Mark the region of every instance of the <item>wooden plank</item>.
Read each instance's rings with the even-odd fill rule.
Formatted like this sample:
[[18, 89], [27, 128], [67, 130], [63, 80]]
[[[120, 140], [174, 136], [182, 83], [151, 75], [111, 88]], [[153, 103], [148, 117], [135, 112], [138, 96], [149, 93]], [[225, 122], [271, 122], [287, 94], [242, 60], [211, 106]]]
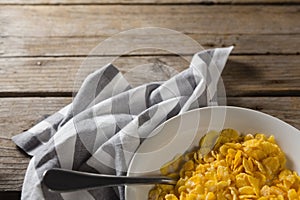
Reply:
[[[48, 93], [66, 93], [70, 94], [78, 89], [73, 84], [79, 83], [90, 73], [95, 70], [108, 63], [114, 57], [104, 57], [105, 59], [94, 57], [89, 58], [89, 64], [80, 66], [84, 58], [73, 57], [51, 58], [4, 58], [0, 59], [0, 96], [6, 96], [31, 94]], [[276, 56], [230, 56], [229, 60], [222, 75], [226, 88], [227, 96], [241, 96], [245, 95], [249, 96], [266, 95], [291, 95], [300, 94], [300, 56], [287, 56], [280, 55]], [[129, 57], [122, 57], [113, 62], [128, 79], [132, 85], [138, 85], [143, 81], [145, 82], [152, 81], [167, 80], [175, 74], [187, 68], [190, 62], [183, 57], [173, 56], [131, 56]], [[148, 71], [148, 78], [143, 76], [145, 70]], [[158, 70], [165, 70], [164, 73], [158, 73]], [[152, 73], [153, 80], [149, 78]], [[131, 77], [140, 77], [134, 79]]]
[[[10, 139], [10, 137], [19, 133], [29, 128], [36, 122], [46, 114], [51, 114], [70, 102], [72, 98], [0, 98], [0, 129], [2, 130], [0, 133], [0, 145], [1, 149], [0, 160], [0, 172], [1, 176], [0, 181], [0, 191], [20, 191], [25, 172], [30, 159], [17, 149]], [[228, 99], [228, 105], [231, 105], [245, 107], [261, 111], [272, 115], [289, 123], [299, 129], [300, 129], [300, 111], [300, 97], [232, 97]]]
[[[0, 137], [3, 139], [8, 139], [14, 135], [22, 132], [26, 130], [31, 127], [46, 116], [53, 113], [61, 108], [71, 102], [72, 98], [0, 98], [0, 106], [1, 104], [0, 113]], [[6, 154], [10, 153], [9, 150], [14, 147], [14, 145], [7, 143], [2, 140], [1, 147], [8, 147]]]
[[[85, 36], [73, 37], [25, 37], [0, 37], [0, 57], [43, 56], [76, 56], [97, 55], [102, 55], [98, 52], [91, 52], [96, 46], [109, 37], [110, 36], [101, 36], [89, 37]], [[189, 37], [193, 39], [205, 48], [211, 48], [234, 45], [235, 47], [232, 53], [237, 55], [244, 54], [299, 54], [300, 38], [300, 34], [285, 34], [281, 35], [271, 34], [243, 34], [239, 35], [235, 34], [226, 35], [206, 34], [196, 34], [184, 33]], [[175, 49], [179, 54], [191, 54], [196, 52], [195, 48], [188, 45], [182, 45]], [[135, 51], [134, 54], [141, 55], [151, 54], [153, 55], [166, 54], [170, 52], [160, 51], [156, 49], [145, 49], [142, 51]], [[170, 47], [169, 41], [160, 36], [154, 36], [149, 42], [158, 43], [164, 48]], [[110, 47], [109, 52], [116, 55], [117, 49], [126, 49], [127, 44], [117, 41], [112, 45]], [[133, 41], [133, 37], [128, 37], [127, 41]], [[120, 53], [124, 54], [125, 52]]]
[[225, 84], [226, 90], [228, 96], [238, 96], [259, 95], [263, 96], [274, 95], [300, 95], [300, 70], [299, 66], [300, 58], [299, 56], [235, 56], [237, 57], [231, 56], [222, 76]]
[[1, 176], [0, 181], [0, 191], [20, 191], [27, 166], [29, 161], [29, 157], [25, 156], [22, 152], [17, 149], [10, 139], [12, 136], [22, 132], [26, 130], [31, 127], [47, 115], [51, 114], [58, 110], [70, 102], [71, 98], [9, 98], [2, 98], [0, 101], [1, 108], [0, 109], [0, 148], [1, 152], [0, 157], [0, 172]]
[[19, 37], [76, 37], [81, 36], [92, 37], [101, 35], [108, 36], [133, 28], [140, 27], [162, 27], [172, 29], [186, 33], [201, 34], [221, 34], [225, 35], [230, 34], [300, 34], [299, 5], [291, 6], [227, 6], [175, 5], [162, 6], [148, 5], [102, 5], [84, 6], [80, 5], [60, 6], [4, 6], [0, 7], [1, 36], [4, 37], [14, 36]]
[[[300, 36], [299, 32], [300, 26], [298, 6], [235, 6], [231, 7], [225, 6], [214, 6], [184, 5], [180, 6], [55, 6], [0, 6], [0, 57], [34, 56], [85, 56], [98, 44], [116, 33], [136, 27], [155, 26], [173, 29], [183, 33], [195, 40], [206, 48], [235, 45], [234, 54], [299, 54]], [[155, 35], [146, 35], [139, 37], [129, 34], [121, 40], [114, 40], [107, 51], [108, 54], [116, 54], [121, 49], [128, 50], [128, 43], [133, 42], [139, 43], [144, 42], [152, 46], [169, 47], [174, 44], [176, 35], [168, 35], [168, 38], [175, 38], [171, 41], [159, 33]], [[171, 46], [179, 53], [189, 54], [195, 52], [195, 48], [177, 42], [177, 46]], [[139, 52], [139, 54], [161, 54], [161, 51], [152, 50]], [[83, 20], [82, 15], [86, 16]]]
[[0, 4], [22, 4], [20, 5], [27, 4], [186, 4], [190, 3], [205, 4], [250, 4], [248, 3], [254, 4], [258, 4], [262, 3], [266, 4], [287, 3], [299, 3], [299, 0], [1, 0]]
[[295, 128], [300, 129], [300, 111], [299, 113], [300, 105], [300, 97], [229, 97], [227, 100], [227, 105], [237, 106], [242, 107], [248, 108], [260, 111], [268, 114], [278, 118], [290, 124], [295, 127]]

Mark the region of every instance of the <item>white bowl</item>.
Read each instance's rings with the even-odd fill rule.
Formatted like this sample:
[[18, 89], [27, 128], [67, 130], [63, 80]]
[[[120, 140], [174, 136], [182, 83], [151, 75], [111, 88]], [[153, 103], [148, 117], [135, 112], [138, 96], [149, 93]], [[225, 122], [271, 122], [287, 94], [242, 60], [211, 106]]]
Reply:
[[[160, 175], [159, 169], [167, 162], [172, 160], [175, 156], [184, 154], [187, 151], [198, 145], [200, 138], [210, 130], [220, 130], [224, 128], [232, 128], [237, 130], [242, 133], [255, 133], [260, 132], [269, 135], [274, 135], [277, 142], [286, 155], [287, 159], [287, 167], [300, 173], [300, 131], [288, 124], [276, 118], [258, 111], [243, 108], [226, 106], [210, 107], [202, 108], [190, 111], [180, 116], [177, 116], [169, 120], [160, 126], [151, 134], [153, 136], [145, 140], [139, 148], [131, 161], [127, 175], [129, 176]], [[147, 200], [149, 191], [154, 185], [140, 185], [138, 186], [126, 186], [125, 191], [125, 196], [127, 200], [131, 200], [135, 199], [142, 200]]]

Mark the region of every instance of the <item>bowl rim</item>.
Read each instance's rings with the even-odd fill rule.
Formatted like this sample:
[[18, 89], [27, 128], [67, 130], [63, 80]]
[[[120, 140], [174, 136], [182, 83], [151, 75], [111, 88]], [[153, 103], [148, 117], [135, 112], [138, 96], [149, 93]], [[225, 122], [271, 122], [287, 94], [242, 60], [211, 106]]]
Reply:
[[[253, 109], [235, 106], [206, 106], [208, 107], [197, 108], [177, 115], [172, 117], [161, 124], [153, 130], [150, 134], [157, 131], [159, 132], [161, 130], [158, 130], [166, 124], [171, 122], [170, 121], [176, 120], [176, 119], [181, 117], [185, 115], [190, 115], [191, 113], [198, 112], [205, 112], [205, 110], [222, 109], [228, 110], [226, 109], [228, 109], [232, 111], [238, 111], [254, 113], [263, 117], [264, 118], [274, 121], [275, 123], [279, 123], [285, 126], [293, 131], [298, 132], [300, 135], [300, 130], [284, 121], [278, 118], [266, 113], [259, 111]], [[134, 162], [133, 161], [135, 157], [136, 152], [132, 158], [129, 164], [127, 173], [125, 174], [129, 177], [132, 173], [132, 166]], [[128, 186], [125, 186], [125, 199], [127, 200], [128, 190]], [[141, 147], [143, 143], [142, 143], [136, 151], [137, 153]]]

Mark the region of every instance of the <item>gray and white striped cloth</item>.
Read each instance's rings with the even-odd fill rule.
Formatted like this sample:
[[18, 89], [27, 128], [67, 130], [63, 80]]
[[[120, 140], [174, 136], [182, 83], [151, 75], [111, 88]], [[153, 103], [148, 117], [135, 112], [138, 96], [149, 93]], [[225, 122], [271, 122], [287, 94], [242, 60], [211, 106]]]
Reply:
[[216, 88], [220, 74], [233, 47], [227, 47], [202, 51], [194, 55], [189, 68], [164, 82], [149, 83], [132, 89], [119, 70], [112, 65], [105, 66], [91, 74], [86, 78], [74, 99], [72, 103], [63, 108], [59, 111], [36, 125], [27, 131], [13, 137], [13, 141], [28, 154], [32, 157], [27, 170], [22, 190], [22, 200], [40, 200], [44, 199], [59, 200], [101, 200], [124, 199], [124, 188], [101, 188], [92, 190], [67, 193], [57, 193], [49, 192], [41, 180], [44, 171], [56, 167], [97, 173], [122, 175], [126, 174], [127, 167], [134, 153], [145, 138], [160, 124], [172, 117], [195, 108], [217, 104]]

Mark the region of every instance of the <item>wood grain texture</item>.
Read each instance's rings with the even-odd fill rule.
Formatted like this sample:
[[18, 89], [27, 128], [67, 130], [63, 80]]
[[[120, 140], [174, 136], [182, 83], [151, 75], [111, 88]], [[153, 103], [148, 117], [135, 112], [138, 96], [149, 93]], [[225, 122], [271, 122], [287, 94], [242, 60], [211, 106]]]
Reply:
[[[110, 36], [101, 36], [89, 37], [85, 36], [71, 37], [13, 37], [9, 36], [5, 37], [0, 37], [0, 57], [18, 57], [35, 56], [39, 57], [42, 56], [47, 57], [56, 56], [75, 56], [102, 55], [98, 52], [91, 52], [95, 47]], [[233, 34], [228, 35], [202, 34], [185, 33], [187, 36], [192, 38], [205, 48], [214, 48], [234, 45], [235, 47], [232, 54], [236, 55], [245, 54], [300, 54], [300, 34], [295, 34], [291, 35], [287, 34], [279, 35], [281, 34], [243, 34], [239, 35]], [[170, 52], [162, 51], [155, 49], [145, 49], [142, 51], [136, 51], [129, 54], [144, 55], [157, 55], [170, 54]], [[178, 53], [183, 54], [194, 54], [196, 49], [190, 46], [182, 45], [177, 48]], [[116, 55], [116, 49], [126, 49], [127, 43], [125, 44], [116, 41], [116, 43], [110, 47], [109, 51], [111, 55]], [[160, 43], [162, 47], [168, 47], [169, 45], [163, 37], [153, 36], [152, 43]], [[132, 41], [133, 38], [128, 37], [128, 41]], [[125, 54], [123, 51], [121, 55]]]
[[259, 4], [265, 3], [269, 4], [288, 3], [299, 3], [299, 0], [1, 0], [0, 4], [22, 4], [20, 5], [27, 4], [186, 4], [190, 3], [205, 4]]
[[[0, 111], [0, 137], [8, 139], [14, 135], [22, 132], [26, 130], [31, 127], [39, 121], [43, 119], [47, 116], [57, 111], [64, 106], [71, 102], [72, 98], [0, 98], [0, 106], [1, 104]], [[9, 148], [13, 148], [14, 146], [10, 144]]]
[[1, 36], [38, 37], [73, 37], [84, 36], [88, 37], [95, 36], [109, 36], [118, 32], [132, 28], [153, 26], [173, 29], [184, 33], [205, 34], [252, 34], [256, 33], [265, 34], [293, 34], [300, 33], [300, 29], [299, 12], [300, 6], [221, 6], [213, 6], [177, 5], [163, 6], [149, 5], [145, 6], [141, 5], [118, 5], [92, 6], [73, 5], [69, 6], [0, 6], [0, 19], [5, 26], [1, 26]]
[[92, 6], [72, 5], [70, 6], [0, 6], [1, 37], [8, 37], [12, 36], [19, 37], [64, 37], [68, 38], [82, 36], [89, 37], [102, 36], [106, 37], [128, 29], [140, 27], [162, 27], [192, 34], [221, 34], [225, 35], [232, 34], [289, 34], [291, 35], [300, 33], [299, 6], [227, 6], [175, 5], [164, 6], [146, 5], [118, 5]]
[[[20, 191], [25, 173], [29, 160], [30, 159], [17, 149], [10, 139], [10, 137], [19, 133], [29, 128], [46, 114], [51, 114], [55, 112], [71, 101], [71, 98], [0, 98], [1, 107], [0, 108], [0, 146], [1, 150], [0, 159], [0, 191]], [[232, 97], [227, 99], [228, 101], [228, 105], [240, 106], [257, 110], [270, 114], [289, 123], [299, 129], [300, 129], [300, 111], [300, 97]], [[12, 108], [8, 113], [7, 108]]]
[[[300, 36], [299, 6], [203, 6], [199, 5], [151, 6], [142, 6], [132, 5], [120, 6], [116, 5], [88, 6], [73, 5], [69, 6], [56, 6], [0, 6], [0, 57], [45, 56], [86, 56], [97, 45], [104, 40], [117, 33], [134, 28], [155, 26], [173, 29], [183, 33], [190, 37], [206, 48], [210, 48], [233, 45], [236, 47], [232, 54], [299, 54]], [[146, 35], [138, 37], [130, 34], [123, 38], [114, 40], [105, 54], [117, 54], [121, 48], [126, 50], [129, 42], [141, 43], [146, 41], [153, 46], [169, 47], [173, 45], [165, 36], [159, 34], [153, 35]], [[189, 45], [179, 45], [175, 47], [179, 54], [190, 54], [195, 52], [195, 48]], [[157, 50], [147, 50], [136, 52], [140, 55], [147, 54], [166, 54]], [[167, 37], [176, 39], [173, 34]], [[92, 54], [97, 55], [97, 51]]]
[[[28, 165], [29, 159], [23, 152], [16, 148], [15, 144], [11, 141], [11, 137], [28, 129], [34, 125], [39, 121], [45, 117], [57, 111], [71, 101], [71, 98], [4, 98], [6, 99], [0, 98], [0, 106], [1, 104], [0, 113], [0, 152], [1, 150], [0, 159], [0, 191], [20, 191], [22, 186], [23, 181], [26, 169]], [[11, 194], [15, 197], [17, 195]]]
[[[64, 57], [62, 58], [4, 58], [0, 59], [0, 95], [4, 96], [10, 93], [45, 93], [49, 92], [54, 93], [71, 93], [77, 90], [75, 83], [80, 83], [90, 73], [111, 61], [113, 57], [104, 57], [104, 59], [95, 57], [89, 58], [90, 63], [81, 65], [85, 58]], [[256, 95], [269, 95], [271, 92], [274, 95], [300, 95], [300, 56], [285, 56], [279, 55], [277, 56], [230, 56], [229, 60], [222, 75], [226, 90], [228, 96]], [[128, 79], [133, 86], [152, 81], [159, 81], [168, 79], [178, 72], [182, 71], [189, 66], [189, 61], [177, 56], [132, 56], [128, 57], [122, 57], [113, 62]], [[145, 70], [148, 71], [147, 76], [143, 76]]]
[[0, 191], [20, 191], [27, 166], [29, 161], [29, 157], [25, 156], [22, 151], [18, 150], [15, 146], [10, 139], [12, 136], [22, 132], [26, 130], [31, 127], [47, 115], [51, 114], [58, 110], [70, 102], [71, 98], [50, 98], [42, 99], [44, 98], [33, 99], [25, 98], [21, 99], [15, 98], [9, 98], [5, 99], [0, 99], [0, 106], [1, 104], [0, 113], [0, 148], [1, 152], [0, 157]]

